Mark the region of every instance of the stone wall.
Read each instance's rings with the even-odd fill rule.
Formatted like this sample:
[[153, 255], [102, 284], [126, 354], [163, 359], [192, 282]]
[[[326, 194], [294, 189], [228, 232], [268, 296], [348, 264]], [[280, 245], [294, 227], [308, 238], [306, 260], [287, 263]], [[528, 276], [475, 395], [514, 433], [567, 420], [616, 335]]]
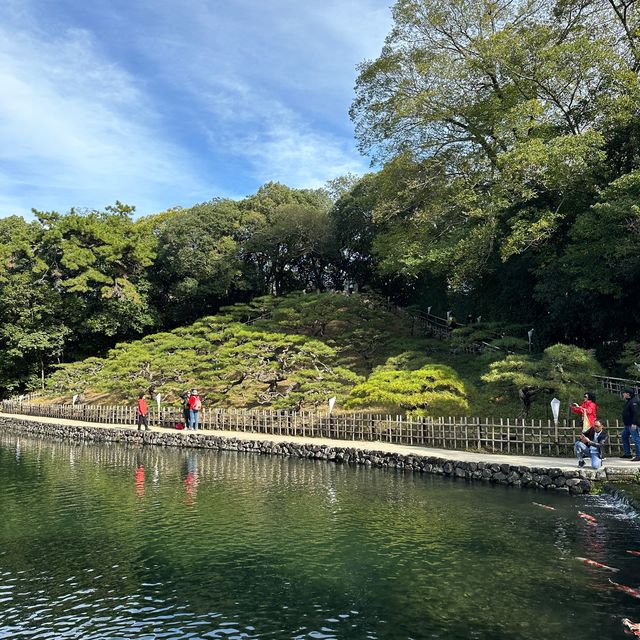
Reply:
[[234, 451], [324, 460], [339, 463], [349, 463], [369, 466], [399, 469], [514, 486], [560, 491], [575, 494], [590, 493], [593, 481], [606, 480], [606, 471], [533, 467], [483, 462], [465, 462], [430, 456], [407, 455], [356, 448], [338, 447], [307, 443], [277, 442], [257, 440], [233, 438], [172, 431], [138, 431], [134, 429], [117, 429], [79, 425], [55, 425], [11, 418], [0, 418], [0, 428], [15, 431], [60, 439], [102, 443], [119, 443]]

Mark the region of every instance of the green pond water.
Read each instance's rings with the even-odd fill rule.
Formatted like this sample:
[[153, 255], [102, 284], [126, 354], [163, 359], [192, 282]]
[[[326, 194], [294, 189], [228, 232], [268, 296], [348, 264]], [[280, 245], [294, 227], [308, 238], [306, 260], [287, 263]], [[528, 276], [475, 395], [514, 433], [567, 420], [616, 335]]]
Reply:
[[[624, 638], [622, 617], [640, 621], [640, 601], [612, 588], [607, 578], [636, 587], [640, 582], [640, 559], [625, 552], [640, 549], [640, 528], [637, 515], [605, 496], [576, 498], [405, 473], [244, 454], [71, 444], [26, 438], [0, 433], [0, 638], [77, 639], [333, 638], [558, 639]], [[574, 558], [581, 555], [621, 569], [616, 575], [584, 565]], [[580, 509], [597, 517], [598, 526], [590, 526], [577, 516]], [[532, 500], [554, 505], [556, 512], [532, 505]]]

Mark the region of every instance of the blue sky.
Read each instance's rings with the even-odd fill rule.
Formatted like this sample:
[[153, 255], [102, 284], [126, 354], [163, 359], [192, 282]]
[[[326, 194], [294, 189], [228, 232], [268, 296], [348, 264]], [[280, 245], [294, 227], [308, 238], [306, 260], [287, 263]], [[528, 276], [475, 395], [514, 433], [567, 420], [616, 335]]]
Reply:
[[101, 208], [117, 199], [132, 205], [143, 215], [220, 197], [241, 198], [271, 179], [297, 188], [322, 186], [327, 180], [349, 172], [362, 173], [368, 169], [368, 160], [357, 153], [348, 113], [359, 61], [377, 56], [391, 25], [391, 0], [105, 0], [1, 0], [0, 11], [0, 217], [16, 214], [28, 216], [31, 209], [67, 211], [71, 206]]

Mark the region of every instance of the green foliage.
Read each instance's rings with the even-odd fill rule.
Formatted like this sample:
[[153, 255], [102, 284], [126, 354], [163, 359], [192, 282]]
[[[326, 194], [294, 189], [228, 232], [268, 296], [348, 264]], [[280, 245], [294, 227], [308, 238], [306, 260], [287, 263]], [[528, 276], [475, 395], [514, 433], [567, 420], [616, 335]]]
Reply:
[[624, 344], [618, 363], [623, 369], [625, 374], [635, 380], [640, 379], [640, 342], [633, 340]]
[[454, 329], [451, 334], [450, 345], [453, 350], [459, 350], [475, 346], [481, 349], [486, 347], [505, 352], [519, 352], [526, 351], [528, 347], [528, 339], [517, 336], [526, 336], [527, 331], [524, 326], [495, 322], [470, 323]]
[[579, 397], [582, 391], [593, 388], [593, 375], [602, 375], [602, 369], [591, 352], [572, 345], [557, 344], [547, 348], [541, 355], [511, 355], [490, 364], [489, 372], [482, 376], [482, 380], [490, 384], [494, 391], [500, 394], [511, 394], [525, 390], [531, 393], [532, 398], [538, 393], [546, 389], [565, 403]]
[[386, 364], [375, 369], [365, 382], [354, 387], [346, 404], [347, 408], [379, 407], [391, 412], [409, 412], [415, 415], [462, 415], [468, 411], [468, 404], [463, 383], [452, 368], [442, 365], [424, 364], [422, 354], [408, 352], [389, 360]]
[[237, 323], [221, 324], [213, 317], [196, 322], [190, 329], [150, 336], [142, 340], [116, 346], [105, 359], [92, 359], [88, 362], [63, 365], [49, 379], [48, 388], [53, 395], [63, 395], [72, 392], [106, 394], [131, 401], [140, 390], [161, 394], [170, 401], [177, 400], [184, 390], [197, 385], [206, 405], [292, 407], [312, 407], [324, 403], [333, 395], [343, 397], [351, 385], [359, 380], [358, 376], [336, 364], [336, 351], [319, 341], [299, 336], [261, 331]]
[[158, 256], [152, 271], [155, 303], [170, 322], [185, 322], [218, 307], [221, 301], [227, 300], [234, 291], [243, 290], [249, 286], [244, 272], [240, 254], [242, 240], [259, 221], [256, 217], [242, 210], [238, 203], [228, 200], [213, 200], [166, 217], [158, 226]]
[[[590, 344], [596, 339], [637, 332], [640, 310], [633, 289], [617, 286], [617, 278], [629, 283], [637, 281], [637, 242], [633, 208], [634, 189], [632, 175], [640, 163], [640, 133], [636, 105], [638, 100], [637, 11], [615, 11], [615, 3], [583, 3], [576, 1], [504, 2], [461, 0], [398, 0], [394, 7], [394, 25], [378, 58], [362, 63], [351, 113], [361, 148], [387, 163], [375, 177], [374, 201], [367, 204], [375, 227], [370, 247], [377, 273], [385, 277], [400, 276], [410, 283], [435, 275], [445, 276], [451, 290], [482, 299], [486, 316], [523, 316], [521, 305], [508, 304], [518, 295], [539, 302], [528, 310], [528, 320], [548, 342], [559, 339]], [[524, 283], [508, 282], [508, 273], [527, 273]], [[491, 288], [498, 281], [507, 286]], [[494, 296], [482, 295], [489, 288]]]
[[338, 254], [333, 223], [329, 213], [331, 202], [329, 194], [323, 190], [294, 190], [276, 183], [268, 183], [253, 196], [245, 199], [241, 204], [242, 209], [252, 213], [258, 221], [245, 245], [246, 259], [252, 266], [262, 292], [272, 292], [279, 295], [287, 291], [306, 287], [323, 290], [328, 282], [328, 265]]
[[378, 298], [325, 294], [291, 296], [284, 298], [265, 297], [223, 309], [220, 315], [202, 319], [191, 326], [149, 336], [131, 343], [117, 345], [106, 358], [62, 365], [48, 380], [48, 390], [54, 396], [77, 393], [106, 394], [111, 398], [133, 398], [141, 390], [159, 392], [169, 398], [177, 398], [187, 388], [197, 384], [208, 404], [232, 406], [306, 407], [322, 405], [334, 394], [341, 401], [361, 378], [360, 372], [368, 371], [394, 349], [394, 341], [408, 332], [399, 319], [380, 308]]

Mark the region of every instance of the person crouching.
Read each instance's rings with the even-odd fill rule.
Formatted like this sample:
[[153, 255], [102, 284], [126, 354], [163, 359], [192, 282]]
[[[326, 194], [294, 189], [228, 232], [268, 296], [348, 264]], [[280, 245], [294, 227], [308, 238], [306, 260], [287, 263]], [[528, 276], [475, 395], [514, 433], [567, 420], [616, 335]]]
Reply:
[[595, 420], [593, 426], [586, 432], [580, 435], [579, 439], [575, 444], [575, 453], [578, 459], [578, 466], [581, 467], [585, 466], [584, 455], [590, 454], [592, 468], [597, 469], [601, 467], [602, 463], [602, 449], [608, 438], [608, 433], [604, 429], [600, 420]]

